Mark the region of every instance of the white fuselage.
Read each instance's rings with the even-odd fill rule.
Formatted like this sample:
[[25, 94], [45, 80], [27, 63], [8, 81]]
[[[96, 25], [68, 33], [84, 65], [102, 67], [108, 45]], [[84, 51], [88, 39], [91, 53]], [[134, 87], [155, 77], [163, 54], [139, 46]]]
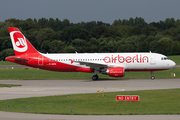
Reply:
[[[74, 54], [43, 54], [43, 56], [45, 56], [50, 59], [49, 60], [63, 63], [71, 65], [80, 67], [84, 67], [89, 68], [89, 66], [83, 65], [82, 66], [79, 62], [84, 62], [97, 64], [102, 65], [100, 64], [107, 65], [107, 67], [124, 67], [126, 71], [131, 70], [158, 70], [169, 69], [173, 68], [176, 64], [171, 60], [168, 59], [165, 55], [154, 53], [76, 53]], [[75, 61], [72, 64], [71, 60]], [[77, 60], [78, 62], [76, 62]]]

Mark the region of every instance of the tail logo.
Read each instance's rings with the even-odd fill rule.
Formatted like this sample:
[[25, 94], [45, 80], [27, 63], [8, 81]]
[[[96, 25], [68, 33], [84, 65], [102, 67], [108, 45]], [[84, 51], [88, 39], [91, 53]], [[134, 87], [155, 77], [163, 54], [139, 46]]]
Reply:
[[25, 40], [22, 38], [17, 38], [19, 41], [16, 42], [16, 46], [19, 47], [21, 46], [19, 45], [23, 46], [27, 45], [25, 44]]
[[11, 38], [14, 49], [15, 50], [19, 52], [25, 52], [26, 51], [28, 47], [27, 46], [26, 39], [22, 34], [22, 33], [18, 31], [14, 31], [10, 33]]

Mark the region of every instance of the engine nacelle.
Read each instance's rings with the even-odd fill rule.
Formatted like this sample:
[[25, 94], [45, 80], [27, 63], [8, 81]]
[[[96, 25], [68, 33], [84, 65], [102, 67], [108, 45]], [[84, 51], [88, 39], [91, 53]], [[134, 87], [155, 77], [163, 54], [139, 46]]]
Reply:
[[112, 77], [124, 77], [125, 73], [125, 71], [123, 67], [115, 67], [113, 68], [109, 68], [104, 72], [102, 72], [102, 74], [106, 74]]

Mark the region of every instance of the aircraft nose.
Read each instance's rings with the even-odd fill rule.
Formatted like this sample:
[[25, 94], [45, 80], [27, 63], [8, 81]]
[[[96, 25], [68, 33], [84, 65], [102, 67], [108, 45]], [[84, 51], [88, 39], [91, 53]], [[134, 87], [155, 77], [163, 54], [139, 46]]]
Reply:
[[173, 61], [172, 60], [170, 65], [172, 66], [173, 69], [176, 65], [177, 64]]

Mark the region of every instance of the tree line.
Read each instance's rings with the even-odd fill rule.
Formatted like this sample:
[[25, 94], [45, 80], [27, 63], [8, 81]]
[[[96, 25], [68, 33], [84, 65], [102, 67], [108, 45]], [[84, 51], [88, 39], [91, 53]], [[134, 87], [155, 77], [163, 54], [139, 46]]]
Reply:
[[44, 53], [73, 53], [76, 51], [79, 53], [94, 53], [117, 52], [150, 52], [148, 51], [159, 53], [166, 55], [180, 55], [180, 19], [176, 20], [173, 18], [168, 18], [163, 21], [156, 22], [146, 23], [144, 19], [140, 17], [121, 20], [115, 20], [112, 25], [107, 23], [104, 23], [100, 21], [83, 22], [77, 23], [71, 23], [67, 18], [62, 21], [57, 18], [55, 19], [51, 18], [47, 19], [46, 18], [36, 19], [32, 19], [30, 18], [25, 20], [13, 19], [8, 19], [3, 22], [0, 22], [0, 60], [4, 60], [6, 56], [14, 55], [14, 52], [12, 48], [12, 44], [9, 36], [8, 27], [18, 27], [21, 31], [37, 50]]

